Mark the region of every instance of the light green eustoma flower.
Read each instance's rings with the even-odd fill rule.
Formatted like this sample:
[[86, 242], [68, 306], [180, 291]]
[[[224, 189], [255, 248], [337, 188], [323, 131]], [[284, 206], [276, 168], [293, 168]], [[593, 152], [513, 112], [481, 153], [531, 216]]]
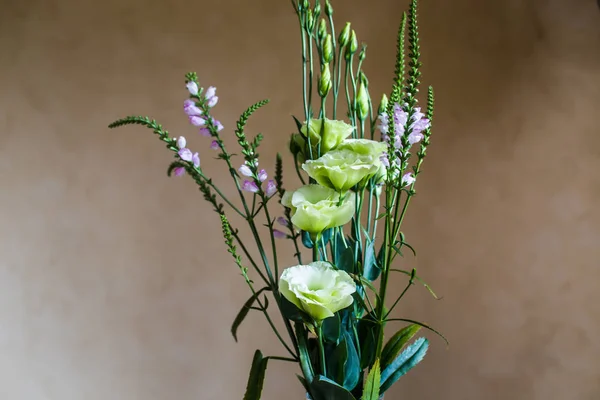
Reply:
[[308, 174], [320, 184], [337, 190], [343, 192], [353, 187], [358, 184], [364, 184], [371, 177], [378, 173], [382, 167], [382, 163], [380, 157], [386, 148], [386, 144], [366, 139], [353, 139], [342, 142], [337, 149], [329, 152], [316, 160], [309, 160], [304, 163], [302, 167]]
[[286, 191], [281, 202], [284, 206], [291, 209], [291, 222], [298, 228], [308, 232], [317, 234], [322, 232], [327, 229], [344, 225], [352, 219], [355, 211], [355, 196], [351, 195], [346, 195], [340, 203], [340, 194], [332, 189], [318, 185], [304, 185], [295, 191]]
[[311, 119], [307, 130], [307, 124], [302, 125], [301, 132], [304, 137], [310, 137], [311, 145], [315, 150], [320, 143], [320, 150], [322, 155], [338, 146], [341, 142], [352, 134], [354, 128], [350, 125], [342, 121], [336, 120], [331, 120], [324, 118], [326, 119]]
[[335, 269], [328, 262], [319, 261], [304, 265], [300, 265], [288, 268], [284, 270], [279, 281], [279, 291], [285, 298], [312, 317], [316, 322], [332, 316], [336, 312], [349, 306], [353, 303], [352, 295], [356, 290], [356, 286], [352, 278], [344, 271]]

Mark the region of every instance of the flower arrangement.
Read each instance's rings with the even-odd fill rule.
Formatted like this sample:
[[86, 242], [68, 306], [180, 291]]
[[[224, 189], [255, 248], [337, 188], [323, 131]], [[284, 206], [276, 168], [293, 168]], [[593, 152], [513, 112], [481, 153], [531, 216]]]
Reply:
[[[228, 198], [202, 167], [199, 153], [189, 149], [184, 136], [175, 137], [148, 117], [130, 116], [112, 123], [109, 128], [130, 124], [140, 124], [153, 130], [176, 157], [167, 170], [169, 175], [191, 177], [220, 218], [226, 246], [252, 294], [233, 322], [231, 331], [236, 341], [239, 326], [251, 310], [262, 312], [287, 356], [265, 356], [257, 349], [251, 365], [245, 400], [260, 399], [268, 361], [284, 361], [298, 363], [301, 373], [298, 377], [309, 398], [316, 400], [341, 399], [378, 400], [394, 383], [422, 360], [429, 346], [428, 340], [422, 337], [412, 340], [422, 327], [437, 332], [421, 322], [389, 316], [410, 287], [418, 281], [433, 293], [414, 271], [392, 268], [396, 259], [406, 249], [415, 252], [406, 241], [401, 228], [430, 141], [434, 104], [433, 88], [428, 89], [426, 108], [422, 111], [417, 100], [421, 67], [417, 17], [417, 0], [412, 0], [408, 12], [402, 15], [398, 36], [395, 75], [389, 97], [383, 95], [376, 110], [368, 88], [368, 80], [362, 66], [366, 56], [366, 45], [359, 50], [357, 35], [348, 22], [336, 36], [332, 6], [329, 0], [312, 4], [307, 0], [291, 0], [300, 26], [302, 51], [303, 121], [294, 117], [296, 130], [291, 136], [289, 145], [300, 187], [284, 190], [282, 156], [276, 156], [274, 179], [270, 179], [257, 152], [263, 138], [260, 134], [250, 140], [245, 129], [249, 117], [269, 101], [260, 101], [248, 108], [238, 120], [234, 132], [240, 156], [227, 149], [223, 137], [224, 127], [212, 114], [219, 101], [214, 87], [202, 88], [195, 72], [186, 74], [186, 87], [190, 97], [184, 101], [184, 111], [191, 125], [210, 140], [210, 147], [226, 165], [237, 191], [236, 199]], [[247, 222], [260, 258], [256, 258], [228, 218], [229, 213], [236, 213]], [[391, 273], [405, 274], [408, 280], [406, 288], [391, 299], [389, 280]], [[277, 240], [291, 240], [295, 248], [294, 261], [280, 259], [277, 252]], [[385, 341], [384, 326], [396, 322], [409, 323]], [[283, 329], [274, 323], [274, 314], [280, 314]]]

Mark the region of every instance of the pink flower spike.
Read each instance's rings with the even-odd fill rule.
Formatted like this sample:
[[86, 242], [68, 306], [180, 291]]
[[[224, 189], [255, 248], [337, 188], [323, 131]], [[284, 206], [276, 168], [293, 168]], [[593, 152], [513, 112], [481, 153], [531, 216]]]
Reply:
[[267, 184], [265, 192], [268, 197], [270, 197], [274, 195], [277, 191], [277, 187], [274, 181], [275, 180], [269, 180]]
[[195, 82], [191, 81], [186, 84], [186, 87], [191, 95], [198, 95], [199, 90], [198, 86]]
[[205, 98], [208, 100], [214, 97], [216, 93], [216, 87], [212, 86], [211, 86], [206, 90], [205, 94]]
[[206, 124], [206, 120], [200, 116], [190, 115], [189, 118], [190, 123], [195, 126], [202, 126]]
[[219, 150], [220, 148], [220, 147], [217, 141], [215, 140], [213, 140], [210, 146], [211, 149], [214, 150]]
[[181, 149], [185, 148], [186, 144], [186, 140], [185, 137], [181, 136], [180, 136], [177, 141], [177, 146], [180, 150]]
[[278, 239], [283, 239], [287, 237], [287, 234], [277, 229], [273, 229], [273, 236]]
[[212, 96], [207, 102], [208, 107], [212, 108], [213, 107], [217, 104], [218, 100], [218, 96]]
[[277, 223], [285, 227], [289, 227], [289, 222], [286, 218], [282, 217], [278, 217], [277, 219]]
[[185, 161], [192, 161], [193, 155], [191, 151], [187, 148], [183, 148], [178, 151], [178, 153], [180, 158]]
[[243, 176], [250, 177], [252, 176], [252, 172], [250, 168], [245, 164], [243, 164], [238, 170]]
[[411, 185], [415, 182], [416, 179], [411, 172], [407, 173], [402, 177], [401, 183], [403, 187], [405, 187]]
[[268, 177], [268, 176], [267, 172], [263, 169], [261, 169], [258, 174], [258, 178], [260, 182], [264, 182]]
[[197, 169], [200, 165], [200, 160], [199, 153], [197, 152], [193, 154], [192, 159], [193, 164]]
[[185, 174], [185, 172], [186, 172], [184, 167], [177, 167], [172, 171], [174, 172], [174, 176], [179, 177]]
[[207, 137], [211, 137], [212, 136], [209, 129], [205, 127], [201, 127], [199, 131], [200, 135]]
[[245, 180], [242, 185], [242, 190], [254, 193], [257, 193], [260, 189], [256, 184], [256, 183], [251, 181]]

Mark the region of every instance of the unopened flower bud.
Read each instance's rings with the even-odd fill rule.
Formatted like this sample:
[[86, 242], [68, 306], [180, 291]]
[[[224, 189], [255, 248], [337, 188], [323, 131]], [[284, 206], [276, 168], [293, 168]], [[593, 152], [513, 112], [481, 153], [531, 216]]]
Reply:
[[313, 11], [310, 9], [308, 9], [306, 15], [306, 22], [305, 27], [308, 32], [309, 32], [309, 36], [312, 33], [314, 25], [314, 20]]
[[350, 41], [350, 50], [353, 54], [354, 53], [357, 51], [358, 47], [358, 42], [357, 38], [356, 33], [353, 29], [351, 34]]
[[325, 63], [330, 63], [333, 59], [334, 54], [333, 53], [333, 40], [331, 34], [327, 34], [327, 35], [324, 40], [323, 45], [323, 59]]
[[365, 85], [361, 83], [358, 90], [357, 97], [357, 106], [358, 116], [361, 121], [364, 121], [367, 117], [369, 113], [369, 97]]
[[347, 22], [345, 26], [339, 36], [338, 41], [341, 47], [345, 46], [348, 44], [350, 37], [351, 26], [350, 22]]
[[308, 0], [301, 0], [300, 7], [305, 10], [310, 8], [310, 4]]
[[323, 19], [320, 19], [319, 24], [317, 30], [317, 36], [320, 43], [323, 39], [324, 39], [327, 34], [327, 28], [325, 19], [321, 18]]
[[333, 15], [333, 8], [329, 0], [326, 0], [325, 3], [325, 12], [328, 17], [329, 17]]
[[385, 93], [382, 96], [378, 110], [378, 115], [381, 115], [387, 112], [388, 103], [388, 99]]
[[317, 1], [314, 8], [314, 13], [315, 17], [318, 17], [320, 15], [321, 11], [321, 7], [320, 0], [317, 0]]
[[322, 98], [326, 97], [330, 90], [332, 85], [330, 72], [328, 64], [324, 64], [321, 73], [321, 78], [320, 76], [318, 91], [319, 89], [319, 94]]
[[363, 46], [359, 55], [359, 60], [362, 61], [366, 58], [366, 45], [363, 45]]

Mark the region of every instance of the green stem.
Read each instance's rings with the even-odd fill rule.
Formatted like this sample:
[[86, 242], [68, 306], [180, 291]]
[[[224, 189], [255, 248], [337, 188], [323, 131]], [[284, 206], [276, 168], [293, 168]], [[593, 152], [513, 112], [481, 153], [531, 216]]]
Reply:
[[325, 353], [323, 340], [322, 323], [318, 323], [318, 345], [319, 349], [321, 366], [322, 368], [322, 372], [323, 376], [327, 377], [327, 370]]

